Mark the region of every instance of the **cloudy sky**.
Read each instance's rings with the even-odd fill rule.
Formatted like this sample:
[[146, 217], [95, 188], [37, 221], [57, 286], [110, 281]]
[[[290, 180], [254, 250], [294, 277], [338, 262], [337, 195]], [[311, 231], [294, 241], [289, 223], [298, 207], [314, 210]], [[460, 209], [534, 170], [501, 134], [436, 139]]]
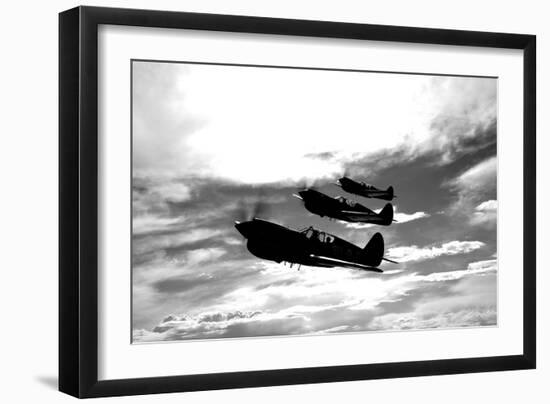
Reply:
[[[133, 61], [133, 186], [132, 317], [134, 343], [204, 338], [265, 336], [383, 330], [398, 330], [495, 325], [497, 321], [496, 188], [496, 131], [497, 79], [214, 65]], [[379, 230], [386, 242], [386, 255], [401, 264], [382, 263], [383, 274], [339, 268], [290, 267], [252, 257], [233, 223], [252, 213], [259, 200], [265, 207], [261, 217], [295, 229], [311, 225], [362, 246]], [[384, 188], [392, 184], [398, 197], [394, 202], [398, 223], [385, 227], [329, 221], [309, 213], [293, 195], [299, 187], [312, 186], [334, 197], [343, 193], [332, 182], [344, 173]], [[373, 209], [380, 209], [385, 202], [346, 195]]]

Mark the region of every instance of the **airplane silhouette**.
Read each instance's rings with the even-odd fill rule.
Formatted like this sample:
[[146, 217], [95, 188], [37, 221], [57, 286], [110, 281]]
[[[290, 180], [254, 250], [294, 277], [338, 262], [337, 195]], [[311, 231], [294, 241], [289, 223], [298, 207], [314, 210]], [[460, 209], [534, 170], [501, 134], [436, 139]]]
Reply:
[[393, 220], [393, 207], [391, 203], [387, 203], [382, 210], [378, 213], [354, 201], [347, 199], [344, 196], [332, 197], [315, 190], [306, 188], [306, 189], [298, 192], [299, 195], [293, 195], [303, 201], [305, 208], [309, 211], [322, 217], [326, 216], [330, 218], [351, 222], [370, 223], [387, 226], [391, 224]]
[[389, 186], [386, 190], [382, 190], [364, 182], [357, 182], [345, 176], [337, 180], [335, 184], [341, 187], [345, 191], [349, 193], [358, 195], [363, 196], [369, 198], [376, 198], [391, 201], [395, 197], [393, 187]]
[[300, 231], [296, 231], [269, 221], [253, 218], [252, 220], [243, 222], [235, 222], [235, 227], [247, 240], [247, 248], [254, 255], [259, 258], [277, 262], [287, 262], [295, 264], [318, 267], [342, 267], [383, 273], [378, 267], [383, 260], [395, 263], [396, 262], [383, 257], [384, 251], [384, 241], [381, 233], [376, 233], [365, 246], [361, 248], [349, 242], [328, 233], [309, 227]]

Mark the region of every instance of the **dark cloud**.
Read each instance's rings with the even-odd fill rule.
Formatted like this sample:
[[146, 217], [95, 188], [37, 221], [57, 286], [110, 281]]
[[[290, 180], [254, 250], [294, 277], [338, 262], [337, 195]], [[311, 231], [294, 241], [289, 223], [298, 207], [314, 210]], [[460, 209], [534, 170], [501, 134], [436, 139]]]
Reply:
[[280, 319], [275, 319], [267, 321], [258, 321], [246, 323], [239, 323], [231, 324], [225, 331], [222, 336], [227, 338], [250, 337], [273, 336], [277, 336], [301, 334], [308, 328], [306, 318], [297, 316]]
[[329, 160], [334, 159], [337, 155], [337, 153], [328, 151], [327, 152], [315, 153], [309, 153], [304, 155], [304, 157], [312, 159], [325, 160]]
[[171, 278], [164, 279], [153, 284], [154, 288], [160, 293], [183, 293], [192, 289], [200, 286], [207, 285], [216, 280], [209, 277], [203, 276], [201, 277], [192, 278], [188, 279], [175, 277]]
[[441, 141], [442, 146], [439, 152], [440, 163], [452, 163], [470, 153], [479, 153], [480, 151], [491, 152], [496, 152], [496, 138], [497, 124], [496, 119], [480, 123], [473, 127], [469, 127], [468, 123], [448, 116], [439, 116], [432, 121], [431, 129], [437, 133], [436, 137], [440, 139], [444, 137], [445, 141]]
[[155, 333], [163, 333], [171, 329], [173, 327], [167, 326], [156, 326], [151, 330]]

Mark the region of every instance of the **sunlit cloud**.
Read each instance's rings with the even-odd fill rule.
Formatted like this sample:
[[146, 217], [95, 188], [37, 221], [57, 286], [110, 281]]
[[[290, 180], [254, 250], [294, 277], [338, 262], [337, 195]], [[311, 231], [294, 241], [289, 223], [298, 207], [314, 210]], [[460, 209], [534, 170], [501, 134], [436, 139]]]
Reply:
[[[404, 151], [404, 158], [411, 158], [423, 153], [438, 152], [445, 163], [468, 148], [460, 142], [476, 138], [477, 131], [493, 123], [496, 116], [496, 88], [494, 79], [459, 78], [343, 72], [198, 65], [141, 63], [136, 61], [133, 66], [135, 87], [134, 137], [138, 146], [134, 151], [134, 165], [136, 175], [217, 177], [244, 183], [300, 182], [309, 179], [332, 178], [342, 173], [348, 163], [395, 148]], [[365, 143], [365, 127], [371, 135]], [[309, 158], [313, 155], [323, 155], [331, 158]], [[262, 151], [251, 153], [251, 149]]]
[[496, 271], [497, 267], [496, 268], [497, 264], [496, 260], [488, 260], [471, 263], [469, 264], [467, 270], [462, 270], [443, 272], [429, 274], [422, 277], [422, 280], [430, 282], [436, 282], [452, 280], [456, 280], [464, 277], [469, 275], [478, 274], [482, 274]]
[[388, 250], [388, 256], [392, 259], [402, 262], [417, 261], [431, 259], [441, 256], [448, 255], [466, 254], [482, 247], [486, 244], [480, 241], [479, 241], [452, 241], [441, 244], [441, 246], [423, 247], [413, 246], [393, 247]]
[[486, 197], [496, 195], [496, 179], [497, 161], [496, 157], [491, 157], [475, 165], [447, 184], [449, 187], [457, 193], [457, 198], [451, 207], [451, 211], [459, 214], [472, 215], [481, 206], [484, 210], [496, 205], [492, 203], [485, 205], [480, 204]]
[[[430, 214], [420, 211], [410, 214], [402, 212], [398, 212], [396, 207], [394, 207], [394, 218], [395, 222], [392, 224], [396, 225], [400, 223], [405, 223], [424, 218], [430, 217]], [[348, 228], [353, 229], [365, 229], [375, 227], [377, 226], [375, 224], [365, 223], [353, 223], [340, 221]]]
[[[306, 276], [297, 278], [295, 273], [274, 264], [262, 265], [264, 277], [268, 274], [282, 276], [287, 282], [273, 282], [272, 286], [256, 288], [252, 285], [240, 288], [224, 296], [221, 302], [212, 306], [209, 310], [190, 314], [169, 314], [150, 330], [138, 329], [134, 331], [134, 340], [142, 342], [161, 340], [200, 338], [217, 338], [231, 336], [243, 336], [242, 332], [250, 332], [254, 328], [253, 335], [262, 335], [265, 330], [273, 330], [271, 326], [287, 321], [293, 324], [291, 333], [311, 333], [364, 330], [369, 329], [398, 329], [466, 326], [485, 321], [490, 324], [494, 316], [494, 309], [490, 308], [476, 317], [473, 308], [456, 313], [450, 311], [420, 319], [415, 313], [397, 317], [385, 314], [378, 319], [366, 323], [362, 326], [341, 324], [323, 328], [324, 322], [316, 323], [317, 316], [336, 310], [347, 309], [352, 317], [374, 318], [374, 314], [380, 314], [382, 304], [398, 304], [408, 298], [417, 290], [422, 290], [433, 282], [447, 284], [496, 272], [496, 260], [471, 262], [466, 269], [444, 272], [436, 272], [425, 275], [413, 273], [386, 280], [370, 277], [361, 277], [351, 270], [306, 269]], [[305, 301], [299, 297], [308, 292], [307, 304], [297, 303]], [[476, 305], [475, 299], [467, 304]], [[277, 301], [284, 304], [273, 305]]]
[[496, 200], [488, 200], [483, 202], [476, 206], [470, 221], [473, 225], [479, 224], [492, 227], [496, 226], [497, 216], [497, 208], [498, 204]]
[[394, 215], [394, 219], [395, 219], [397, 223], [404, 223], [424, 218], [431, 216], [430, 215], [424, 212], [419, 211], [411, 214], [408, 214], [400, 212], [396, 212]]

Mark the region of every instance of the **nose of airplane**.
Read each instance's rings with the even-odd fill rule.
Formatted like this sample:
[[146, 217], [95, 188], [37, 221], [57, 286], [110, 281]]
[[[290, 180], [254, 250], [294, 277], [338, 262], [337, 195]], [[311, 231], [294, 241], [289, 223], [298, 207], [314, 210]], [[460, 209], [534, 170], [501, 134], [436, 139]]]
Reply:
[[250, 221], [244, 222], [236, 221], [235, 223], [235, 227], [245, 238], [249, 238], [251, 232], [252, 222]]

